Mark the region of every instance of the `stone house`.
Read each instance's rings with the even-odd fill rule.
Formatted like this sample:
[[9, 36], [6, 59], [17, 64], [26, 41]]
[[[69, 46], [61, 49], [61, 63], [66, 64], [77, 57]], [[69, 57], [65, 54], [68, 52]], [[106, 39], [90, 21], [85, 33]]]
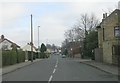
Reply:
[[108, 17], [107, 14], [103, 14], [103, 17], [102, 22], [101, 22], [99, 27], [97, 27], [98, 29], [98, 42], [99, 50], [100, 48], [102, 52], [100, 52], [104, 54], [102, 55], [103, 54], [99, 55], [102, 56], [103, 60], [103, 62], [111, 64], [118, 64], [118, 57], [120, 54], [120, 11], [119, 9], [115, 9], [117, 10], [114, 10]]

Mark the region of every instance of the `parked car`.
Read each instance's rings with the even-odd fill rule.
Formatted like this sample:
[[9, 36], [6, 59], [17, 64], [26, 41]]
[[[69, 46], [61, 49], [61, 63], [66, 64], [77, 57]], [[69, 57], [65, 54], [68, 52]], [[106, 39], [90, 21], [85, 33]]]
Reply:
[[64, 55], [62, 55], [62, 58], [66, 58], [66, 56]]

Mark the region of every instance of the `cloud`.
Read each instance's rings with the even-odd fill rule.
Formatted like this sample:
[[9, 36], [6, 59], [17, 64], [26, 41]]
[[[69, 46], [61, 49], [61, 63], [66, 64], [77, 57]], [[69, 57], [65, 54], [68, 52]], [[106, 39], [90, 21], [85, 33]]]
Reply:
[[[30, 20], [30, 15], [28, 14], [34, 13], [33, 15], [33, 19], [34, 37], [34, 42], [37, 47], [38, 33], [38, 24], [40, 27], [40, 43], [44, 42], [46, 43], [50, 43], [50, 44], [54, 43], [58, 45], [62, 44], [61, 43], [64, 39], [64, 31], [65, 31], [73, 26], [77, 21], [80, 17], [80, 14], [85, 13], [94, 13], [100, 18], [102, 18], [103, 9], [107, 10], [106, 9], [108, 6], [108, 8], [115, 4], [116, 2], [114, 4], [110, 2], [109, 6], [106, 1], [104, 4], [104, 1], [100, 3], [96, 2], [88, 2], [85, 0], [84, 1], [84, 2], [68, 2], [57, 4], [58, 8], [60, 8], [60, 10], [54, 8], [54, 10], [52, 10], [52, 7], [44, 3], [43, 5], [47, 5], [45, 6], [40, 6], [38, 7], [43, 7], [47, 10], [41, 12], [40, 9], [41, 8], [37, 8], [36, 3], [24, 3], [24, 5], [19, 3], [3, 3], [1, 7], [2, 11], [1, 15], [2, 21], [2, 27], [0, 23], [0, 31], [2, 30], [5, 35], [7, 38], [14, 41], [22, 46], [23, 46], [30, 42]], [[47, 9], [49, 7], [51, 7], [51, 10], [48, 11]], [[21, 22], [18, 23], [18, 19], [19, 20], [22, 19]], [[55, 4], [53, 3], [48, 3], [53, 5]], [[24, 24], [28, 24], [27, 26]], [[42, 4], [41, 2], [40, 4]], [[46, 6], [47, 8], [45, 8]], [[62, 10], [61, 8], [62, 6]], [[41, 14], [42, 12], [42, 16]], [[26, 19], [27, 17], [27, 21]], [[37, 4], [38, 6], [38, 3]]]
[[[40, 23], [40, 27], [39, 31], [40, 35], [40, 39], [41, 43], [43, 40], [45, 43], [46, 40], [50, 41], [47, 43], [52, 43], [50, 44], [54, 43], [58, 45], [60, 45], [60, 42], [62, 42], [64, 38], [64, 34], [63, 36], [65, 29], [66, 31], [66, 26], [64, 25], [64, 21], [67, 21], [65, 20], [64, 20], [57, 15], [56, 14], [58, 13], [53, 13], [55, 14], [49, 14], [45, 15], [42, 17], [40, 19], [38, 23]], [[37, 40], [37, 31], [36, 33], [35, 31], [39, 30], [37, 29], [39, 28], [35, 28], [34, 31], [35, 36], [34, 35], [36, 42]], [[58, 44], [56, 43], [59, 42]]]
[[[90, 1], [86, 0], [9, 0], [9, 2], [114, 2], [115, 0], [89, 0]], [[1, 0], [1, 2], [8, 2], [8, 0]], [[118, 1], [120, 0], [116, 0], [117, 1]]]
[[2, 18], [0, 21], [1, 21], [0, 24], [1, 22], [0, 26], [1, 24], [0, 28], [4, 28], [8, 26], [11, 26], [15, 23], [13, 22], [17, 20], [16, 19], [20, 18], [24, 13], [25, 12], [24, 7], [17, 3], [1, 3], [1, 9], [0, 18]]

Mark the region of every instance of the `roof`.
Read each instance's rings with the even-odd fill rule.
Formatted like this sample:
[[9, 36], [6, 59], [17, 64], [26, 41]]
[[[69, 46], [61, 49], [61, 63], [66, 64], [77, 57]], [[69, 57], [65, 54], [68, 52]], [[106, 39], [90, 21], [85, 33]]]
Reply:
[[[28, 44], [22, 48], [24, 52], [25, 51], [31, 51], [31, 46], [32, 45]], [[33, 46], [33, 51], [36, 52], [36, 48], [37, 47]]]
[[100, 26], [102, 22], [106, 20], [110, 17], [112, 16], [110, 15], [113, 15], [115, 13], [120, 13], [120, 9], [115, 9], [111, 14], [104, 19], [103, 20], [100, 24]]
[[6, 40], [7, 41], [11, 43], [19, 48], [20, 48], [20, 46], [13, 42], [5, 38], [4, 39], [0, 39], [0, 43], [1, 43]]

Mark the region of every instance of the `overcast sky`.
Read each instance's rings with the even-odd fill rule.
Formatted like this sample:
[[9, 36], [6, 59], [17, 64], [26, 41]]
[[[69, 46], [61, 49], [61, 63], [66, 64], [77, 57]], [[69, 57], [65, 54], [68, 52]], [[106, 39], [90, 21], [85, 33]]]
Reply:
[[[59, 1], [57, 0], [45, 0], [37, 2], [39, 1], [37, 0], [18, 0], [15, 2], [16, 0], [9, 0], [9, 2], [7, 2], [7, 0], [2, 1], [2, 2], [0, 6], [1, 13], [0, 14], [0, 34], [3, 34], [5, 37], [21, 46], [22, 47], [26, 45], [26, 44], [30, 42], [30, 16], [32, 13], [33, 17], [34, 39], [34, 43], [37, 47], [38, 43], [38, 26], [40, 26], [39, 33], [40, 31], [40, 44], [42, 43], [46, 43], [58, 45], [60, 46], [62, 41], [64, 40], [64, 33], [66, 30], [71, 28], [77, 21], [80, 17], [81, 14], [86, 13], [90, 14], [93, 13], [101, 20], [102, 18], [102, 14], [106, 12], [107, 14], [108, 10], [114, 10], [117, 6], [119, 0], [92, 0], [88, 2], [87, 1], [87, 0], [64, 0]], [[24, 2], [25, 1], [27, 2]]]

